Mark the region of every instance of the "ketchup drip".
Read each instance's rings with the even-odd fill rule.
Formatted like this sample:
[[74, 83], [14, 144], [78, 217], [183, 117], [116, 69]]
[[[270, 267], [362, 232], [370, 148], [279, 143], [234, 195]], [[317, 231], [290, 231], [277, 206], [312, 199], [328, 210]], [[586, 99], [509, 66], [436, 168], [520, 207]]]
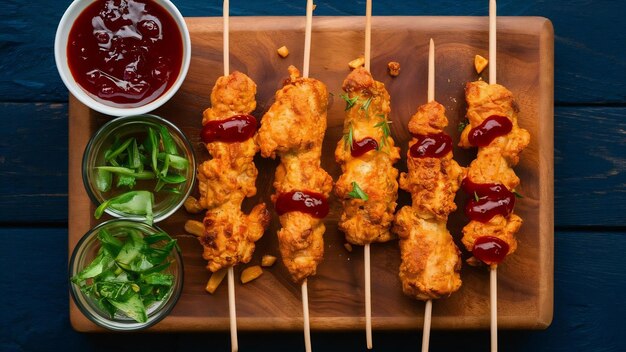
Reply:
[[228, 143], [243, 142], [253, 137], [257, 129], [257, 121], [252, 115], [236, 115], [235, 116], [222, 120], [218, 120], [210, 121], [203, 126], [201, 133], [201, 140], [205, 143], [209, 143], [218, 141]]
[[476, 239], [472, 252], [475, 257], [488, 265], [492, 265], [501, 263], [509, 252], [509, 245], [504, 241], [496, 237], [490, 236], [483, 236]]
[[440, 158], [449, 153], [452, 149], [452, 140], [447, 134], [443, 133], [438, 134], [418, 135], [417, 134], [412, 136], [417, 139], [417, 142], [410, 147], [410, 155], [414, 158], [424, 158], [428, 157], [435, 158]]
[[316, 218], [323, 218], [327, 216], [329, 212], [329, 205], [326, 197], [319, 193], [306, 191], [293, 191], [285, 193], [281, 193], [278, 197], [276, 201], [275, 207], [278, 214], [282, 215], [288, 212], [297, 211], [309, 214]]
[[[483, 223], [487, 222], [495, 216], [500, 215], [507, 217], [512, 213], [515, 203], [515, 195], [507, 189], [504, 185], [495, 183], [477, 184], [466, 178], [461, 185], [464, 191], [474, 197], [469, 200], [465, 208], [465, 213], [471, 220], [475, 220]], [[478, 195], [478, 200], [474, 199]]]
[[472, 145], [481, 147], [489, 145], [494, 139], [500, 136], [508, 134], [512, 129], [512, 123], [506, 116], [492, 115], [486, 119], [478, 126], [470, 130], [468, 138], [470, 144]]
[[379, 145], [377, 141], [370, 137], [366, 137], [358, 141], [353, 141], [352, 146], [351, 155], [354, 157], [358, 157], [372, 150], [377, 150]]

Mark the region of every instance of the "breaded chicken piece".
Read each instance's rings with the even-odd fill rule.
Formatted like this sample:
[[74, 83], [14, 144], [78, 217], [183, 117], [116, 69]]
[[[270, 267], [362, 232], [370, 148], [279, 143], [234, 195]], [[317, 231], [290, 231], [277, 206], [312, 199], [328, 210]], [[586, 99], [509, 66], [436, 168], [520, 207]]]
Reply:
[[[262, 156], [274, 158], [279, 155], [281, 163], [276, 170], [274, 186], [276, 192], [271, 199], [275, 202], [281, 194], [293, 191], [304, 191], [320, 193], [327, 199], [332, 188], [332, 177], [320, 167], [321, 149], [327, 123], [328, 92], [325, 85], [320, 81], [310, 78], [300, 78], [300, 72], [293, 66], [289, 66], [290, 78], [285, 81], [284, 87], [276, 92], [274, 103], [263, 117], [258, 135]], [[318, 264], [322, 261], [324, 252], [323, 237], [325, 230], [323, 220], [305, 212], [291, 211], [280, 215], [281, 228], [278, 232], [279, 245], [283, 262], [292, 276], [293, 281], [299, 283], [311, 275], [315, 275]]]
[[446, 221], [438, 221], [433, 218], [429, 220], [418, 217], [416, 210], [409, 206], [404, 206], [396, 215], [394, 226], [394, 232], [398, 233], [401, 252], [401, 262], [399, 274], [402, 284], [403, 292], [407, 295], [420, 300], [436, 299], [451, 294], [459, 289], [462, 283], [460, 278], [461, 260], [459, 251], [446, 227]]
[[[400, 187], [404, 190], [410, 192], [412, 197], [412, 206], [405, 206], [396, 214], [393, 230], [398, 234], [401, 253], [400, 277], [404, 293], [417, 299], [426, 300], [439, 298], [457, 291], [462, 283], [460, 277], [461, 259], [459, 251], [446, 227], [448, 215], [456, 209], [454, 199], [465, 171], [452, 158], [452, 150], [440, 158], [430, 157], [416, 158], [411, 155], [410, 149], [418, 140], [414, 137], [409, 143], [407, 158], [408, 173], [402, 173], [400, 177]], [[419, 107], [416, 113], [409, 122], [409, 130], [412, 135], [426, 135], [443, 133], [443, 129], [448, 125], [444, 106], [434, 101]]]
[[[519, 184], [520, 180], [512, 169], [519, 161], [519, 154], [530, 143], [530, 135], [528, 131], [519, 127], [517, 115], [519, 110], [511, 92], [503, 86], [496, 84], [489, 84], [483, 81], [468, 82], [465, 90], [468, 107], [467, 116], [469, 123], [462, 132], [459, 146], [467, 148], [473, 147], [470, 143], [468, 137], [471, 129], [478, 126], [486, 119], [494, 115], [507, 117], [512, 122], [512, 129], [508, 134], [495, 138], [489, 145], [479, 148], [477, 158], [469, 165], [467, 177], [470, 181], [476, 183], [501, 183], [509, 190], [514, 190]], [[483, 236], [493, 236], [505, 241], [509, 246], [508, 255], [513, 253], [517, 247], [517, 242], [514, 235], [522, 225], [522, 219], [513, 213], [506, 218], [499, 215], [494, 217], [486, 223], [471, 221], [463, 230], [464, 235], [462, 240], [468, 251], [472, 251], [476, 239]]]
[[[204, 248], [203, 258], [208, 261], [208, 269], [213, 272], [222, 268], [250, 261], [255, 248], [255, 243], [263, 234], [269, 223], [270, 217], [264, 203], [256, 205], [248, 216], [241, 211], [241, 204], [245, 198], [256, 195], [255, 183], [258, 172], [253, 162], [253, 157], [259, 149], [254, 137], [239, 143], [228, 143], [217, 141], [209, 143], [205, 146], [213, 159], [203, 162], [198, 169], [198, 176], [200, 195], [199, 204], [207, 210], [204, 220], [205, 232], [200, 241]], [[238, 114], [250, 114], [256, 107], [256, 85], [247, 75], [235, 71], [231, 75], [218, 78], [211, 95], [211, 108], [204, 110], [202, 124], [206, 125], [209, 121], [222, 120]]]
[[[349, 74], [343, 83], [344, 99], [348, 102], [344, 124], [344, 139], [338, 142], [335, 152], [335, 159], [341, 166], [343, 173], [337, 181], [334, 191], [342, 203], [343, 209], [338, 228], [344, 232], [347, 241], [356, 245], [363, 245], [375, 242], [385, 242], [394, 238], [390, 230], [396, 206], [398, 185], [397, 181], [398, 170], [392, 166], [399, 158], [399, 148], [394, 146], [394, 142], [390, 134], [388, 116], [390, 112], [390, 97], [382, 82], [375, 81], [370, 73], [363, 68], [357, 68]], [[378, 150], [371, 150], [357, 157], [352, 156], [352, 141], [360, 141], [367, 137], [374, 139], [378, 145]], [[367, 196], [367, 200], [350, 196], [355, 187], [359, 187]]]

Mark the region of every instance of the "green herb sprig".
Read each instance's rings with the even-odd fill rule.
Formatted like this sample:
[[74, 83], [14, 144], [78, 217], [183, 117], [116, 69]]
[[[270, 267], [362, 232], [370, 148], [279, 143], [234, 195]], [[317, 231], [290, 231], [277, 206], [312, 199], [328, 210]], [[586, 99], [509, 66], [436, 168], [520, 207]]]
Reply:
[[343, 94], [340, 95], [340, 96], [345, 102], [346, 100], [346, 107], [344, 111], [346, 111], [350, 109], [355, 105], [359, 98], [359, 96], [357, 95], [351, 98], [350, 97], [347, 92]]
[[349, 196], [353, 199], [360, 199], [366, 201], [369, 199], [368, 195], [362, 190], [358, 184], [358, 183], [353, 181], [352, 184], [352, 191], [348, 193], [348, 197]]
[[348, 150], [352, 150], [353, 144], [353, 135], [354, 131], [352, 123], [350, 123], [348, 129], [348, 131], [343, 135], [344, 145], [344, 149]]
[[382, 119], [381, 120], [381, 121], [375, 124], [374, 127], [379, 128], [380, 128], [383, 135], [379, 148], [379, 151], [384, 146], [388, 144], [387, 140], [391, 133], [390, 130], [390, 126], [389, 126], [392, 122], [387, 120], [386, 115], [382, 114], [378, 114], [377, 116]]
[[459, 121], [458, 127], [458, 131], [461, 132], [465, 129], [468, 124], [469, 126], [469, 122], [468, 119], [465, 119], [460, 122]]

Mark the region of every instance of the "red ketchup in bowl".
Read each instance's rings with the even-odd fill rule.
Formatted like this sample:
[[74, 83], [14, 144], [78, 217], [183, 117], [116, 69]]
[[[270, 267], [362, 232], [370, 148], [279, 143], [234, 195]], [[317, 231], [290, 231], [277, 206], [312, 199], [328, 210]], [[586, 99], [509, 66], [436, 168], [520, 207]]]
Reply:
[[142, 106], [155, 100], [164, 93], [173, 85], [181, 71], [183, 52], [182, 36], [174, 19], [164, 8], [152, 1], [128, 0], [99, 0], [90, 5], [78, 16], [69, 33], [67, 52], [69, 68], [74, 78], [81, 87], [104, 103], [112, 103], [132, 107]]

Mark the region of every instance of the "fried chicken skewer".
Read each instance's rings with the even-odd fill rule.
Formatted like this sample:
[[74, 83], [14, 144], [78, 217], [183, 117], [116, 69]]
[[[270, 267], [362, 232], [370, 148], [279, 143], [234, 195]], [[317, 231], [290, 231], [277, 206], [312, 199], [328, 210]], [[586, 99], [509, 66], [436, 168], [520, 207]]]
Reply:
[[205, 229], [200, 241], [204, 248], [203, 256], [208, 262], [207, 267], [212, 273], [227, 267], [228, 273], [228, 280], [231, 346], [232, 351], [238, 351], [233, 265], [250, 262], [255, 246], [255, 242], [261, 238], [269, 223], [270, 217], [264, 203], [256, 205], [248, 216], [240, 210], [243, 200], [256, 194], [255, 182], [258, 172], [252, 160], [259, 148], [255, 140], [257, 121], [250, 113], [256, 108], [256, 84], [246, 75], [236, 71], [229, 75], [228, 48], [228, 0], [224, 4], [224, 75], [218, 79], [211, 93], [211, 108], [206, 109], [203, 113], [201, 138], [213, 159], [201, 163], [198, 173], [200, 195], [199, 206], [207, 210], [203, 221]]
[[390, 97], [382, 82], [375, 81], [369, 71], [369, 52], [371, 37], [371, 0], [367, 0], [365, 68], [360, 67], [351, 72], [344, 81], [342, 87], [345, 93], [341, 96], [347, 103], [344, 124], [344, 138], [338, 142], [335, 152], [336, 162], [341, 165], [342, 173], [336, 183], [334, 192], [341, 201], [343, 210], [339, 224], [339, 229], [344, 232], [347, 241], [353, 245], [364, 245], [366, 341], [368, 350], [372, 348], [371, 307], [370, 244], [374, 242], [386, 242], [393, 238], [390, 228], [396, 206], [398, 182], [396, 181], [399, 171], [392, 166], [399, 158], [399, 148], [395, 147], [390, 132], [388, 117], [390, 110]]
[[399, 274], [404, 293], [414, 298], [426, 301], [422, 345], [422, 352], [428, 351], [432, 310], [432, 300], [449, 295], [458, 290], [461, 285], [460, 273], [461, 261], [460, 252], [446, 227], [448, 215], [456, 209], [454, 199], [461, 182], [464, 171], [452, 158], [452, 140], [443, 130], [448, 124], [444, 106], [435, 101], [435, 91], [434, 76], [435, 72], [434, 43], [431, 38], [429, 48], [428, 103], [419, 107], [407, 125], [412, 136], [407, 154], [408, 173], [402, 173], [400, 177], [400, 187], [412, 194], [412, 206], [406, 206], [399, 210], [394, 221], [393, 231], [398, 234], [402, 261]]
[[522, 224], [522, 219], [513, 212], [515, 201], [515, 188], [521, 183], [512, 168], [519, 162], [519, 154], [528, 145], [530, 138], [528, 131], [519, 127], [517, 120], [518, 108], [510, 91], [501, 85], [496, 84], [496, 0], [490, 0], [489, 84], [482, 81], [471, 82], [466, 85], [465, 92], [468, 106], [467, 115], [469, 123], [462, 132], [459, 145], [464, 148], [479, 147], [477, 157], [470, 165], [462, 186], [465, 191], [473, 196], [468, 203], [465, 209], [470, 221], [463, 229], [463, 245], [475, 256], [467, 261], [471, 264], [478, 264], [479, 260], [490, 266], [491, 351], [497, 351], [497, 265], [508, 255], [516, 251], [517, 243], [515, 236]]
[[[324, 252], [323, 235], [325, 231], [323, 219], [329, 212], [328, 198], [332, 187], [332, 178], [320, 165], [322, 145], [327, 124], [328, 91], [323, 83], [313, 78], [301, 77], [298, 68], [289, 66], [289, 78], [284, 82], [284, 86], [276, 92], [274, 103], [262, 118], [258, 137], [262, 156], [274, 158], [278, 156], [281, 162], [276, 171], [274, 185], [276, 192], [272, 197], [282, 228], [277, 232], [282, 259], [294, 282], [301, 284], [303, 306], [305, 350], [311, 351], [310, 330], [308, 312], [308, 298], [307, 277], [315, 275], [318, 264], [322, 261]], [[312, 0], [307, 1], [307, 20], [305, 44], [305, 57], [303, 71], [308, 74], [312, 12]]]
[[278, 232], [279, 245], [283, 261], [295, 283], [305, 283], [307, 278], [316, 273], [317, 266], [323, 258], [323, 235], [325, 231], [323, 219], [328, 213], [328, 197], [332, 187], [332, 177], [320, 167], [321, 147], [326, 128], [326, 116], [328, 93], [325, 85], [318, 80], [300, 77], [300, 72], [293, 66], [289, 66], [290, 77], [285, 83], [284, 87], [276, 92], [275, 102], [261, 120], [261, 127], [259, 131], [259, 140], [262, 157], [280, 157], [281, 162], [276, 171], [274, 186], [276, 193], [272, 196], [282, 227]]

